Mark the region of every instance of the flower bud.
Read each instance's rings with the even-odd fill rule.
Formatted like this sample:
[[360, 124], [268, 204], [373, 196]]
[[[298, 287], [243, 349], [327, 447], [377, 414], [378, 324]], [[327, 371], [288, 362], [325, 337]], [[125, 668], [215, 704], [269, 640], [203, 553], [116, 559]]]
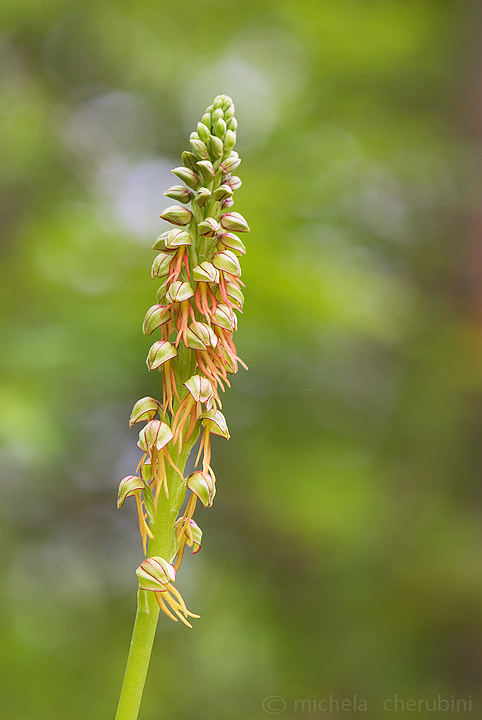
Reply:
[[139, 448], [145, 452], [149, 452], [150, 449], [154, 447], [159, 451], [169, 443], [174, 436], [169, 426], [159, 420], [152, 420], [140, 431], [138, 444]]
[[212, 261], [213, 265], [220, 270], [224, 271], [236, 277], [241, 276], [241, 270], [238, 259], [232, 250], [224, 250], [214, 254]]
[[210, 282], [217, 283], [219, 280], [219, 270], [212, 265], [209, 261], [204, 261], [199, 265], [193, 268], [192, 273], [192, 277], [194, 281], [199, 282]]
[[240, 188], [242, 184], [242, 182], [238, 176], [231, 176], [225, 180], [225, 184], [229, 186], [234, 191]]
[[219, 236], [219, 241], [227, 248], [234, 252], [238, 257], [243, 255], [246, 253], [246, 249], [244, 243], [235, 235], [231, 233], [226, 233]]
[[177, 167], [172, 170], [172, 173], [178, 177], [189, 187], [195, 190], [199, 183], [199, 179], [196, 173], [191, 167]]
[[212, 322], [217, 325], [225, 329], [233, 332], [236, 328], [237, 323], [236, 316], [229, 306], [225, 304], [218, 304], [212, 318]]
[[235, 117], [231, 117], [227, 124], [227, 127], [229, 130], [236, 131], [237, 127], [237, 121]]
[[197, 334], [192, 329], [188, 327], [186, 333], [186, 346], [191, 349], [203, 351], [207, 349], [207, 347], [202, 341]]
[[165, 244], [167, 249], [175, 249], [180, 247], [184, 245], [188, 246], [192, 244], [192, 240], [191, 236], [189, 232], [185, 230], [173, 229], [168, 234], [165, 240]]
[[182, 158], [183, 165], [191, 170], [195, 173], [196, 173], [196, 159], [192, 152], [184, 151], [181, 156]]
[[170, 342], [161, 340], [154, 343], [150, 348], [146, 362], [150, 371], [159, 367], [164, 363], [177, 355], [177, 350]]
[[228, 297], [235, 301], [238, 305], [241, 310], [244, 304], [244, 296], [242, 292], [236, 285], [227, 282], [227, 293]]
[[152, 247], [156, 250], [165, 250], [165, 241], [170, 231], [166, 231], [160, 235], [156, 240]]
[[237, 151], [232, 151], [228, 157], [222, 162], [221, 167], [225, 173], [230, 173], [239, 167], [241, 160], [238, 155]]
[[168, 585], [174, 582], [176, 575], [176, 571], [173, 566], [161, 557], [152, 557], [143, 561], [137, 569], [136, 573], [139, 580], [139, 585], [141, 589], [155, 591], [165, 591]]
[[240, 213], [234, 212], [229, 212], [221, 216], [220, 222], [222, 227], [230, 231], [239, 232], [249, 232], [250, 229], [244, 217]]
[[196, 321], [189, 326], [186, 333], [187, 343], [187, 347], [197, 350], [204, 350], [208, 347], [217, 347], [218, 339], [214, 332], [207, 324]]
[[174, 281], [170, 286], [168, 291], [166, 295], [167, 300], [171, 303], [182, 302], [189, 299], [190, 297], [194, 296], [194, 292], [191, 286], [188, 282]]
[[218, 222], [212, 217], [209, 217], [199, 223], [198, 224], [198, 230], [200, 235], [203, 236], [211, 237], [219, 232], [220, 226]]
[[217, 410], [207, 410], [199, 416], [202, 420], [202, 424], [209, 432], [228, 439], [230, 438], [229, 432], [225, 418], [221, 411]]
[[207, 347], [217, 347], [218, 339], [214, 332], [208, 324], [197, 321], [191, 324], [190, 328], [192, 332], [196, 333], [196, 334], [204, 344]]
[[206, 112], [202, 117], [201, 122], [209, 129], [211, 126], [211, 116], [210, 112]]
[[161, 277], [168, 274], [170, 264], [173, 258], [173, 254], [165, 251], [157, 255], [152, 265], [151, 270], [151, 274], [152, 278]]
[[183, 186], [178, 185], [174, 185], [162, 194], [166, 195], [165, 196], [183, 203], [189, 203], [193, 195], [192, 191], [189, 190]]
[[193, 199], [193, 204], [195, 204], [199, 207], [203, 207], [207, 204], [211, 197], [211, 191], [207, 188], [201, 187], [198, 191]]
[[184, 384], [196, 402], [206, 402], [213, 397], [213, 390], [210, 381], [205, 377], [198, 375], [194, 375], [187, 380]]
[[120, 509], [123, 505], [127, 497], [136, 496], [139, 500], [143, 491], [144, 506], [150, 522], [154, 521], [155, 511], [152, 495], [149, 488], [141, 477], [133, 476], [128, 476], [123, 479], [119, 485], [117, 504], [117, 508]]
[[199, 138], [206, 144], [210, 137], [210, 133], [208, 128], [205, 123], [199, 122], [197, 125], [197, 133]]
[[195, 156], [198, 160], [202, 159], [206, 160], [209, 159], [209, 153], [206, 144], [199, 139], [192, 138], [189, 142], [190, 142], [193, 152]]
[[201, 160], [197, 163], [200, 173], [205, 181], [209, 182], [214, 177], [215, 173], [214, 168], [210, 160]]
[[205, 508], [206, 507], [211, 506], [215, 496], [216, 490], [214, 481], [209, 473], [204, 474], [200, 471], [196, 471], [188, 476], [186, 479], [186, 483], [189, 490], [197, 496]]
[[188, 225], [192, 218], [192, 213], [189, 209], [179, 206], [169, 206], [159, 217], [175, 225], [179, 226], [183, 226]]
[[159, 402], [150, 396], [147, 396], [137, 401], [134, 406], [130, 417], [129, 424], [131, 428], [135, 423], [145, 421], [150, 421], [154, 419], [156, 415], [160, 410], [161, 406]]
[[170, 307], [158, 304], [157, 305], [151, 306], [146, 313], [143, 324], [142, 330], [145, 335], [152, 334], [152, 332], [160, 327], [165, 323], [171, 319]]
[[222, 139], [224, 136], [226, 132], [227, 126], [226, 128], [226, 123], [223, 118], [218, 118], [214, 124], [214, 132], [217, 137]]
[[221, 201], [228, 197], [231, 197], [233, 193], [233, 189], [227, 184], [223, 184], [213, 192], [213, 198], [218, 201]]
[[215, 136], [211, 136], [209, 144], [211, 151], [211, 153], [214, 158], [220, 158], [224, 152], [224, 148], [223, 141], [219, 138]]
[[136, 476], [125, 476], [119, 485], [118, 491], [117, 508], [120, 509], [128, 497], [141, 492], [145, 489], [145, 485], [142, 479]]
[[224, 148], [225, 152], [230, 152], [234, 147], [236, 143], [236, 133], [232, 130], [227, 130], [225, 135], [224, 142]]

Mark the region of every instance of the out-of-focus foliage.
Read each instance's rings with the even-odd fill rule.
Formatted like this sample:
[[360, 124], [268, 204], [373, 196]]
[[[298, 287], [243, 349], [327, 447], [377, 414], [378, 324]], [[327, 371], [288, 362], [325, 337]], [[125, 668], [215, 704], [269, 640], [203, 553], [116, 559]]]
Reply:
[[191, 632], [162, 618], [142, 711], [143, 720], [264, 719], [263, 698], [275, 695], [286, 699], [285, 719], [302, 715], [296, 699], [365, 698], [370, 718], [383, 718], [386, 699], [471, 698], [474, 710], [482, 704], [482, 597], [480, 457], [482, 332], [460, 280], [478, 275], [470, 265], [468, 218], [478, 196], [471, 147], [463, 137], [462, 112], [470, 87], [471, 5], [453, 0], [322, 0], [211, 0], [170, 3], [159, 0], [46, 0], [4, 0], [0, 5], [1, 222], [0, 315], [0, 540], [0, 714], [3, 720], [104, 720], [113, 717], [134, 617], [136, 567], [142, 556], [133, 507], [115, 510], [117, 484], [135, 465], [135, 434], [126, 424], [136, 397], [159, 393], [159, 375], [148, 373], [144, 363], [149, 344], [139, 328], [157, 287], [150, 279], [151, 245], [164, 226], [157, 216], [167, 205], [161, 193], [176, 180], [170, 175], [201, 112], [219, 92], [231, 95], [236, 103], [242, 184], [235, 207], [249, 220], [248, 253], [242, 264], [247, 300], [236, 343], [251, 371], [237, 375], [223, 406], [233, 439], [213, 443], [218, 492], [212, 512], [195, 516], [204, 531], [203, 550], [180, 572], [180, 587], [190, 608], [203, 615]]

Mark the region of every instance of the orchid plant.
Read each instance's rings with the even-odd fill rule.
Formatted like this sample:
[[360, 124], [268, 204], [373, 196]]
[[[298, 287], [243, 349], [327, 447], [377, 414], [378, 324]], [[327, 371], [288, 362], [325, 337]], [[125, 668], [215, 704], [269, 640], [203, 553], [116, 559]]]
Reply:
[[[229, 439], [228, 427], [222, 412], [220, 393], [230, 386], [229, 376], [245, 365], [238, 356], [232, 337], [237, 325], [236, 312], [242, 312], [243, 296], [239, 259], [245, 252], [245, 246], [236, 233], [250, 232], [243, 215], [232, 211], [233, 193], [242, 183], [234, 173], [241, 160], [234, 150], [237, 124], [232, 99], [220, 94], [206, 111], [190, 138], [191, 151], [182, 152], [182, 165], [171, 171], [185, 184], [172, 186], [163, 194], [181, 204], [168, 207], [160, 216], [174, 227], [159, 236], [154, 245], [157, 254], [152, 265], [151, 276], [160, 282], [155, 304], [147, 310], [143, 325], [144, 335], [158, 334], [146, 357], [149, 370], [160, 372], [162, 377], [162, 399], [144, 397], [135, 403], [129, 424], [145, 423], [139, 433], [138, 445], [143, 454], [135, 474], [125, 477], [119, 485], [118, 508], [131, 496], [135, 500], [145, 558], [137, 569], [139, 584], [136, 618], [116, 720], [135, 720], [138, 714], [160, 610], [171, 619], [192, 628], [190, 619], [200, 617], [188, 609], [174, 582], [187, 545], [195, 554], [201, 547], [202, 531], [193, 517], [198, 501], [206, 508], [212, 505], [216, 489], [216, 479], [211, 464], [210, 434]], [[193, 472], [184, 477], [185, 467], [199, 440]]]

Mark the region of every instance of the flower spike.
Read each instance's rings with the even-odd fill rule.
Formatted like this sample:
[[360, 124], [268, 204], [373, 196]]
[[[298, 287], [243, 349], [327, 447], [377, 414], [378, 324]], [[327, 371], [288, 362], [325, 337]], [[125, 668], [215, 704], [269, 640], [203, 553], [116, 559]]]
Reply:
[[[201, 548], [202, 532], [193, 517], [197, 504], [210, 508], [216, 493], [215, 476], [211, 466], [211, 433], [229, 439], [229, 430], [221, 408], [219, 392], [230, 386], [228, 375], [236, 372], [241, 363], [232, 338], [237, 326], [237, 312], [242, 312], [243, 302], [240, 260], [247, 250], [236, 233], [249, 233], [248, 223], [240, 213], [230, 210], [235, 192], [242, 182], [233, 173], [241, 162], [234, 149], [237, 126], [232, 99], [220, 94], [207, 109], [190, 138], [190, 150], [182, 152], [182, 164], [172, 171], [183, 184], [173, 185], [163, 194], [180, 204], [167, 207], [159, 216], [173, 226], [158, 237], [154, 244], [156, 253], [150, 275], [160, 284], [155, 303], [147, 310], [142, 326], [143, 334], [154, 337], [147, 356], [148, 369], [162, 374], [162, 401], [146, 396], [135, 402], [129, 424], [144, 423], [139, 433], [138, 446], [143, 453], [135, 474], [125, 477], [119, 485], [118, 508], [130, 497], [134, 496], [146, 558], [137, 569], [140, 591], [139, 612], [156, 605], [170, 618], [191, 627], [189, 618], [198, 617], [189, 611], [174, 583], [186, 546], [196, 554]], [[199, 439], [199, 449], [193, 471], [184, 479], [184, 468]]]

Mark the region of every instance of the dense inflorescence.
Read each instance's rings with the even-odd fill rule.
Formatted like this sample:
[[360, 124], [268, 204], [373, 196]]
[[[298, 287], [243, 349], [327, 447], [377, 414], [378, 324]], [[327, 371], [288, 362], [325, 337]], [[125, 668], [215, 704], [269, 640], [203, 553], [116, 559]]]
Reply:
[[[144, 550], [147, 556], [137, 571], [141, 590], [154, 592], [162, 610], [174, 620], [179, 618], [188, 625], [187, 616], [192, 616], [173, 583], [186, 546], [197, 552], [200, 548], [202, 533], [193, 516], [198, 498], [205, 508], [213, 503], [216, 478], [211, 466], [210, 434], [215, 434], [228, 439], [230, 434], [221, 407], [220, 392], [230, 385], [228, 376], [236, 372], [239, 364], [246, 367], [237, 354], [233, 339], [237, 324], [236, 312], [241, 312], [244, 301], [239, 260], [246, 248], [236, 233], [250, 232], [244, 216], [230, 210], [233, 204], [233, 193], [242, 183], [234, 173], [241, 162], [234, 149], [237, 125], [232, 100], [221, 94], [207, 110], [190, 138], [191, 151], [182, 153], [183, 165], [171, 171], [185, 184], [172, 186], [163, 194], [182, 204], [169, 207], [159, 216], [174, 226], [155, 241], [154, 248], [157, 252], [150, 274], [160, 282], [155, 304], [147, 310], [143, 325], [144, 335], [159, 334], [148, 353], [147, 366], [162, 373], [162, 401], [146, 396], [135, 403], [129, 423], [146, 422], [139, 434], [138, 446], [144, 453], [135, 475], [124, 477], [119, 486], [118, 507], [131, 495], [135, 498]], [[174, 523], [168, 558], [156, 556], [155, 538], [162, 529], [156, 523], [160, 503], [168, 506], [171, 513], [180, 513]], [[200, 437], [194, 472], [185, 478], [183, 474], [186, 462]]]

